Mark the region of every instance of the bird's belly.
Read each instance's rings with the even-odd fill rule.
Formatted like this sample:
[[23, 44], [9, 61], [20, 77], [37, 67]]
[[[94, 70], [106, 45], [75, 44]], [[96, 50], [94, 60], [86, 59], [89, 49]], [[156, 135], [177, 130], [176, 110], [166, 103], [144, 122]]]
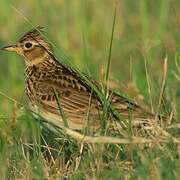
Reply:
[[[31, 103], [30, 108], [33, 112], [33, 116], [37, 118], [43, 118], [44, 121], [47, 121], [47, 123], [51, 124], [60, 128], [65, 126], [63, 118], [59, 115], [53, 113], [49, 111], [47, 111], [40, 107], [36, 105], [32, 105]], [[80, 130], [84, 128], [85, 128], [85, 123], [79, 123], [77, 122], [78, 120], [77, 121], [75, 122], [68, 118], [67, 120], [68, 124], [68, 127], [72, 129]], [[80, 119], [79, 119], [80, 122], [82, 120]]]

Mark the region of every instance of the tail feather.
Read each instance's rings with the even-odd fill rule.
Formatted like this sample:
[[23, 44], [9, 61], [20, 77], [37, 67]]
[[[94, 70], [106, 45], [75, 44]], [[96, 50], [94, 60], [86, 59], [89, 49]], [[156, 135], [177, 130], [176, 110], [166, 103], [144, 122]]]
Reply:
[[156, 115], [141, 107], [137, 105], [137, 104], [130, 101], [128, 99], [121, 96], [117, 94], [113, 93], [111, 97], [111, 104], [113, 107], [120, 115], [121, 116], [126, 119], [132, 119], [132, 122], [134, 126], [151, 125], [155, 123], [156, 123], [161, 126], [162, 125], [167, 123], [167, 118], [163, 116], [159, 115]]

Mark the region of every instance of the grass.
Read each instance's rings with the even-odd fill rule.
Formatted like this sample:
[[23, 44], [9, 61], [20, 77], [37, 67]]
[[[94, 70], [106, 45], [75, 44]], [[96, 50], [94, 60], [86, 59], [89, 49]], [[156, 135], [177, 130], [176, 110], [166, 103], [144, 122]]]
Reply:
[[[39, 1], [31, 0], [27, 2], [16, 1], [2, 1], [0, 8], [1, 14], [0, 47], [16, 41], [26, 30], [32, 28], [31, 24], [45, 26], [48, 33], [44, 35], [53, 43], [57, 57], [65, 63], [75, 67], [81, 72], [85, 72], [101, 82], [107, 81], [109, 86], [124, 95], [135, 101], [142, 106], [148, 108], [155, 113], [159, 113], [168, 116], [173, 112], [175, 127], [158, 129], [162, 137], [151, 139], [151, 144], [148, 137], [138, 138], [132, 138], [134, 133], [130, 127], [123, 137], [119, 138], [114, 134], [107, 132], [106, 137], [97, 137], [93, 138], [64, 128], [60, 131], [58, 136], [47, 130], [41, 128], [41, 122], [34, 119], [26, 106], [23, 87], [24, 79], [23, 75], [24, 65], [23, 59], [14, 54], [0, 52], [0, 168], [1, 179], [57, 179], [64, 177], [71, 179], [179, 179], [180, 175], [179, 146], [180, 93], [180, 63], [179, 39], [180, 26], [178, 0], [136, 1], [124, 0], [120, 1], [94, 0], [85, 0], [75, 1], [71, 0], [51, 1]], [[116, 9], [116, 18], [115, 23], [112, 27], [115, 7]], [[105, 99], [104, 95], [99, 92], [100, 96]]]

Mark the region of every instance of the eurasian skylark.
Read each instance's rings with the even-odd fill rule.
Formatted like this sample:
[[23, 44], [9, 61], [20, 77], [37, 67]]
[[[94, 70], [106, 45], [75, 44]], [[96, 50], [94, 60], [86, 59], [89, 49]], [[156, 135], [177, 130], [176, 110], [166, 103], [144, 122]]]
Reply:
[[[99, 84], [89, 78], [85, 74], [84, 78], [74, 70], [58, 61], [54, 55], [52, 47], [41, 34], [42, 29], [40, 26], [29, 31], [22, 36], [15, 45], [8, 46], [3, 48], [4, 50], [16, 52], [24, 57], [26, 66], [25, 73], [25, 90], [31, 110], [57, 126], [61, 126], [65, 124], [64, 118], [66, 118], [69, 128], [74, 129], [81, 129], [87, 126], [95, 129], [100, 128], [103, 114], [103, 103], [97, 92], [87, 81], [89, 81], [97, 90], [101, 89]], [[116, 122], [120, 122], [121, 118], [117, 121], [118, 117], [128, 120], [131, 116], [134, 125], [140, 125], [145, 123], [149, 120], [155, 119], [154, 115], [148, 112], [136, 104], [112, 91], [109, 89], [107, 101], [109, 105], [108, 104], [107, 112], [108, 118]], [[119, 116], [114, 111], [118, 112]]]

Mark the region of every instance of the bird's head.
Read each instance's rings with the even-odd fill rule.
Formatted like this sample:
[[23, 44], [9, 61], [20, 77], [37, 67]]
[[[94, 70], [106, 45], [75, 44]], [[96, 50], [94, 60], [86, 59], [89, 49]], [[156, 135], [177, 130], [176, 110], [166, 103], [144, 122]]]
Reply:
[[31, 30], [26, 33], [13, 45], [7, 46], [2, 48], [2, 50], [10, 51], [15, 52], [18, 54], [19, 54], [25, 58], [25, 61], [28, 66], [30, 66], [38, 64], [44, 61], [44, 57], [48, 54], [52, 54], [53, 52], [51, 45], [45, 40], [41, 34], [42, 30], [42, 27], [39, 27], [39, 26]]

